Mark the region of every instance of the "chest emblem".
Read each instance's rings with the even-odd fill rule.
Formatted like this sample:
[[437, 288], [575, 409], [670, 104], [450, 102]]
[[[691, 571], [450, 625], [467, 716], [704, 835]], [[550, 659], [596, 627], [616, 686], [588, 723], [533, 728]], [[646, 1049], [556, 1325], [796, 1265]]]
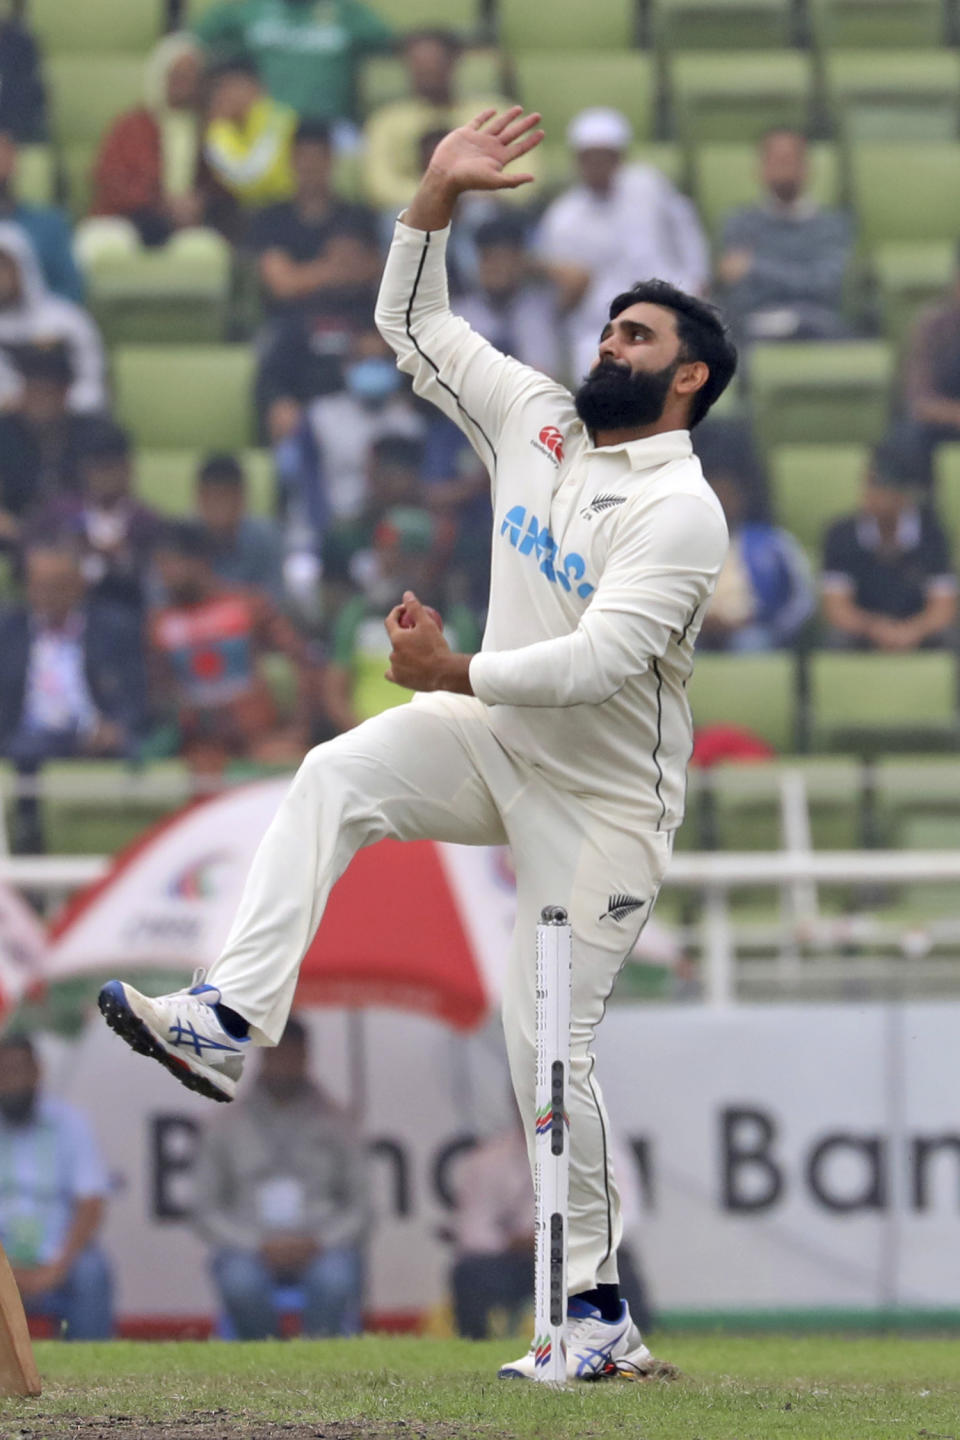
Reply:
[[626, 502], [626, 496], [612, 493], [602, 493], [595, 496], [586, 507], [581, 510], [580, 514], [583, 519], [588, 520]]
[[549, 583], [556, 584], [567, 593], [574, 592], [580, 599], [587, 599], [596, 587], [586, 579], [586, 562], [584, 556], [577, 552], [571, 551], [561, 554], [557, 543], [547, 526], [543, 526], [536, 515], [528, 512], [525, 506], [511, 507], [501, 522], [499, 533], [501, 539], [538, 566], [539, 571]]

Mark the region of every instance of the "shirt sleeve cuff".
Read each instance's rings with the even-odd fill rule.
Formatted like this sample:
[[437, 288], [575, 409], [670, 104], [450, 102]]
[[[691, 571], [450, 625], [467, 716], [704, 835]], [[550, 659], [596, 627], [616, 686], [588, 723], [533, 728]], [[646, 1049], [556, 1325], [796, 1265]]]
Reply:
[[474, 694], [485, 704], [490, 705], [498, 703], [494, 687], [494, 675], [490, 672], [495, 669], [496, 655], [491, 652], [476, 652], [471, 659], [468, 668], [470, 684]]

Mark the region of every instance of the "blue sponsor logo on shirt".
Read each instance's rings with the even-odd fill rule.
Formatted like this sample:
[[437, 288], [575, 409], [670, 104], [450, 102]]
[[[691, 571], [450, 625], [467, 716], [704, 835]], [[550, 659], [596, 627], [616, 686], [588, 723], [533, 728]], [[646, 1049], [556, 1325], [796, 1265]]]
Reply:
[[536, 515], [528, 515], [525, 506], [515, 506], [508, 511], [501, 524], [500, 535], [522, 554], [535, 556], [540, 571], [550, 583], [556, 583], [566, 592], [574, 592], [579, 597], [585, 599], [593, 593], [595, 586], [584, 580], [586, 565], [583, 555], [571, 551], [560, 557], [556, 542], [546, 527], [542, 527]]

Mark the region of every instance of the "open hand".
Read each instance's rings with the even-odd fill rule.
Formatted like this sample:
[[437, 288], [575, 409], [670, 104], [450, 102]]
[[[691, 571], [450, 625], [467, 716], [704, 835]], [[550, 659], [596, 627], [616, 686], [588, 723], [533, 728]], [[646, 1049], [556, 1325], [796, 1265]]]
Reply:
[[471, 190], [485, 191], [512, 188], [531, 183], [535, 176], [525, 172], [505, 173], [503, 167], [540, 145], [545, 133], [538, 128], [540, 113], [524, 114], [522, 106], [515, 106], [498, 114], [493, 108], [483, 111], [467, 124], [452, 131], [435, 147], [427, 171], [458, 194]]

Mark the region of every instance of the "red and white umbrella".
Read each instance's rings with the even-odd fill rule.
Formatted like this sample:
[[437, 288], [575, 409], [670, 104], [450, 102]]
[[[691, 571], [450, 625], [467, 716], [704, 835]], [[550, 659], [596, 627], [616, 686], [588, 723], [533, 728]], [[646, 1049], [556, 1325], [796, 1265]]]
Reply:
[[[303, 962], [297, 998], [301, 1004], [398, 1007], [434, 1016], [465, 1030], [484, 1022], [497, 1000], [515, 907], [513, 875], [504, 850], [385, 840], [359, 853], [334, 889], [320, 928]], [[224, 944], [253, 854], [289, 782], [269, 780], [246, 785], [185, 808], [118, 855], [105, 877], [73, 900], [53, 928], [46, 978], [52, 982], [85, 972], [111, 970], [124, 977], [140, 968], [188, 970], [211, 965]]]

